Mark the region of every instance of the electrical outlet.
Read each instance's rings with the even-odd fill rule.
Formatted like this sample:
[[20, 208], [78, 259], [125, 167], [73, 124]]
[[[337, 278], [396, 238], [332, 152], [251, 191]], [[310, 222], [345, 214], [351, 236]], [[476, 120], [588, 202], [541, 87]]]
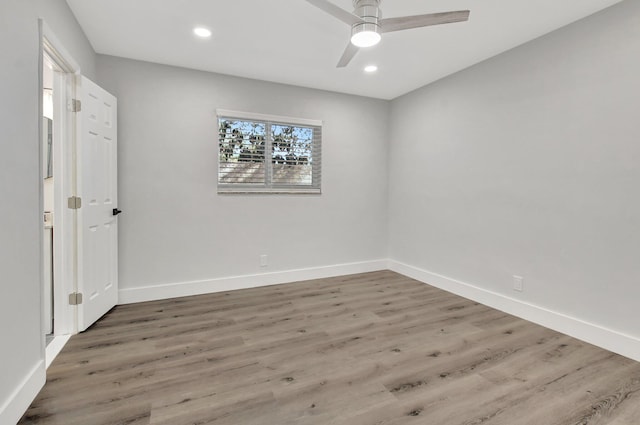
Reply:
[[268, 265], [268, 256], [266, 255], [260, 255], [260, 267], [267, 267]]
[[523, 286], [523, 282], [524, 278], [521, 276], [513, 275], [513, 288], [514, 290], [519, 292], [523, 292], [524, 288]]

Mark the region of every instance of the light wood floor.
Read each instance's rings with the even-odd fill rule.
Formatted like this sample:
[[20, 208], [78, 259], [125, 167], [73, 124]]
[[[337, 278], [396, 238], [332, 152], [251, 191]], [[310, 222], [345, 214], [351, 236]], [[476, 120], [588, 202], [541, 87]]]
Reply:
[[640, 364], [623, 357], [390, 272], [384, 271], [343, 277], [116, 307], [85, 333], [73, 337], [48, 371], [48, 382], [20, 424], [100, 425], [107, 424], [321, 425], [336, 424], [361, 425], [440, 424], [625, 425], [640, 424]]

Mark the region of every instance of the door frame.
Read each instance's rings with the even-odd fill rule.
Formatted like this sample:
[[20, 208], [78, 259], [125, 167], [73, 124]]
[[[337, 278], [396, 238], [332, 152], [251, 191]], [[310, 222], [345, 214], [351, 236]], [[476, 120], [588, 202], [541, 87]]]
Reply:
[[[54, 78], [54, 130], [53, 141], [54, 211], [53, 219], [54, 237], [54, 305], [53, 314], [54, 320], [53, 341], [46, 347], [44, 331], [44, 316], [42, 320], [42, 345], [47, 367], [63, 347], [71, 335], [77, 333], [77, 306], [69, 305], [69, 294], [76, 292], [77, 284], [77, 211], [68, 208], [66, 199], [76, 195], [77, 180], [76, 165], [76, 126], [75, 117], [68, 106], [75, 96], [76, 81], [80, 74], [80, 67], [44, 21], [40, 18], [39, 23], [40, 28], [39, 107], [39, 116], [42, 115], [43, 80], [42, 69], [45, 53], [57, 67]], [[42, 174], [43, 153], [42, 138], [43, 132], [42, 119], [39, 117], [40, 149], [40, 173]], [[40, 217], [44, 216], [43, 193], [43, 176], [40, 175]], [[41, 289], [44, 281], [44, 249], [41, 241]], [[40, 225], [40, 240], [44, 239], [44, 226]], [[41, 296], [41, 312], [44, 312], [44, 296]]]

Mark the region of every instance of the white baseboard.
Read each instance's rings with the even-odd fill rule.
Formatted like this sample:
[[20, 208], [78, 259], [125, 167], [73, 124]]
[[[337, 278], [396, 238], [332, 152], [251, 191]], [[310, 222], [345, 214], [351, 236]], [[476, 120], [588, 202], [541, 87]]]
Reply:
[[148, 301], [203, 294], [258, 287], [300, 281], [338, 276], [382, 270], [388, 269], [388, 263], [385, 259], [362, 262], [342, 264], [327, 266], [257, 274], [205, 280], [153, 285], [133, 288], [123, 288], [119, 290], [119, 304], [125, 304]]
[[45, 384], [46, 376], [45, 365], [44, 361], [39, 361], [28, 375], [9, 397], [0, 408], [0, 424], [16, 424], [26, 411]]
[[422, 282], [552, 329], [640, 362], [640, 339], [573, 317], [478, 287], [468, 283], [392, 260], [381, 259], [372, 261], [284, 271], [196, 281], [172, 283], [119, 289], [119, 304], [124, 304], [203, 294], [258, 287], [300, 281], [375, 271], [389, 269]]
[[72, 335], [59, 335], [54, 337], [54, 339], [47, 345], [45, 354], [46, 364], [46, 368], [47, 370], [53, 361], [64, 347]]
[[457, 280], [393, 260], [389, 260], [389, 269], [422, 282], [483, 304], [576, 338], [619, 354], [640, 362], [640, 339], [589, 322], [538, 306], [534, 305]]

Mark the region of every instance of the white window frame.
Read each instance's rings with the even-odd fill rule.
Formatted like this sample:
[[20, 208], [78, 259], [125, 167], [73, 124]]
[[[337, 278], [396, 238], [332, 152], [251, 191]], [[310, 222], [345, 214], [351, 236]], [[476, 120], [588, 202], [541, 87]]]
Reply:
[[[217, 185], [217, 193], [223, 194], [321, 194], [321, 168], [322, 120], [317, 120], [246, 112], [221, 109], [216, 109], [216, 128], [219, 128], [220, 119], [232, 119], [252, 121], [263, 123], [267, 126], [267, 136], [265, 142], [265, 184], [233, 183], [220, 183], [219, 173], [220, 161], [220, 149], [216, 147], [217, 167], [216, 177]], [[271, 182], [273, 165], [271, 158], [272, 145], [270, 125], [285, 125], [309, 127], [314, 127], [314, 132], [319, 129], [320, 135], [316, 141], [315, 133], [312, 149], [312, 185], [278, 185]]]

